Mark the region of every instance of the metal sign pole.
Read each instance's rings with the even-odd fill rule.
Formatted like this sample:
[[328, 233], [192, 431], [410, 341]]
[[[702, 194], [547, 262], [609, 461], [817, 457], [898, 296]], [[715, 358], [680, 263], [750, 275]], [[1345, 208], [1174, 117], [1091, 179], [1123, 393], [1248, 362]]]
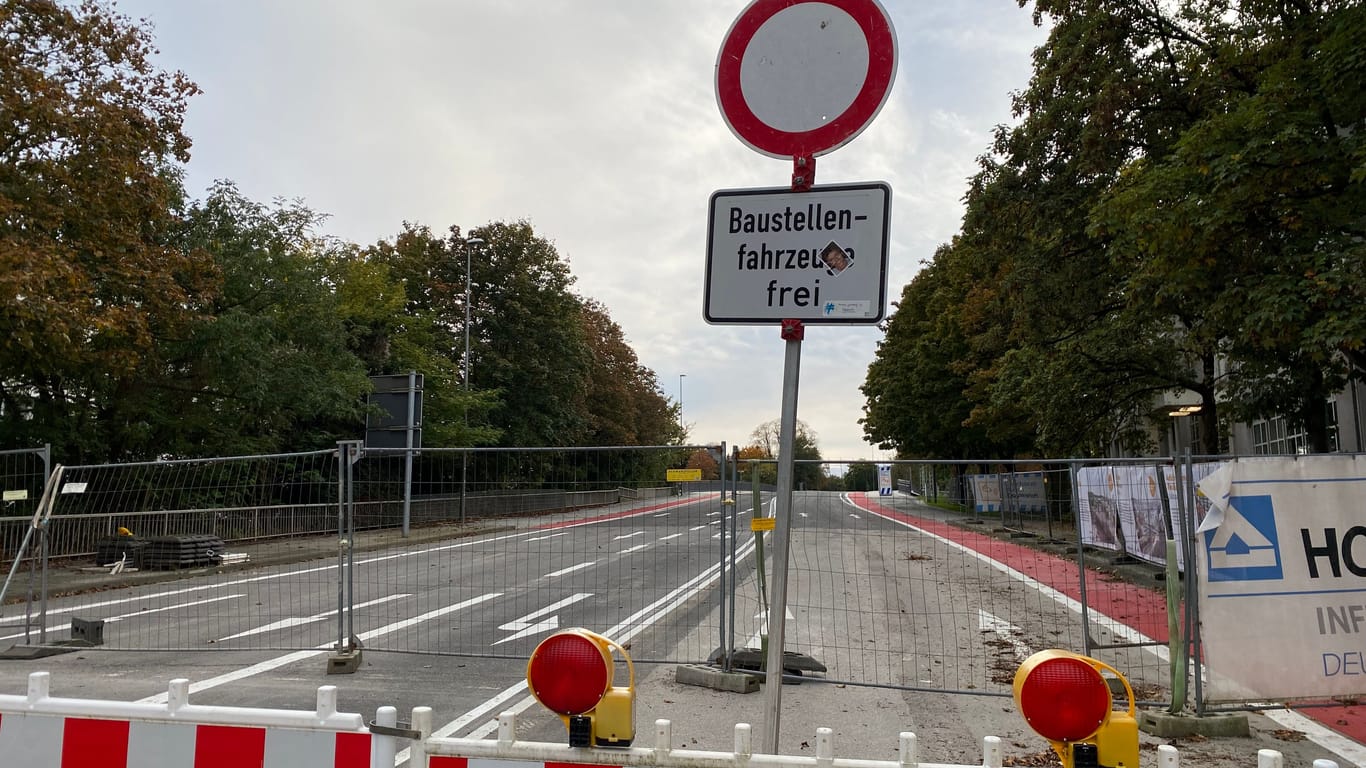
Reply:
[[785, 352], [776, 505], [776, 525], [774, 533], [774, 568], [773, 587], [767, 623], [768, 641], [766, 658], [765, 697], [766, 714], [763, 747], [768, 754], [777, 754], [780, 724], [790, 537], [792, 514], [792, 493], [794, 481], [794, 456], [801, 346], [805, 327], [798, 321], [783, 321], [782, 335], [785, 340]]

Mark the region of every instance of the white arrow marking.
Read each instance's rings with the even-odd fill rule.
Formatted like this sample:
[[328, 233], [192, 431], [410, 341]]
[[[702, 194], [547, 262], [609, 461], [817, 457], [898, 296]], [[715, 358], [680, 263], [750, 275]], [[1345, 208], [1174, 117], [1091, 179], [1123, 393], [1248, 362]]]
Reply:
[[[768, 634], [768, 615], [765, 611], [755, 614], [755, 618], [759, 619], [759, 625], [755, 632], [749, 639], [745, 647], [750, 648], [757, 649], [762, 647], [762, 636]], [[790, 609], [785, 608], [785, 621], [792, 621], [795, 617], [791, 614]]]
[[[234, 639], [307, 624], [327, 619], [336, 616], [336, 609], [306, 617], [294, 617], [280, 620], [219, 639], [214, 642], [222, 642]], [[360, 608], [404, 598], [411, 596], [410, 594], [396, 594], [374, 600], [357, 604], [352, 608]]]
[[559, 628], [559, 620], [557, 615], [551, 616], [547, 619], [535, 621], [541, 617], [554, 612], [563, 607], [593, 596], [591, 593], [577, 593], [539, 610], [515, 620], [499, 626], [499, 630], [515, 632], [514, 634], [492, 643], [494, 646], [507, 642], [554, 629]]
[[993, 632], [1002, 639], [1010, 643], [1019, 661], [1024, 661], [1032, 652], [1030, 648], [1018, 638], [1023, 634], [1022, 630], [1006, 621], [979, 609], [979, 625], [981, 630]]

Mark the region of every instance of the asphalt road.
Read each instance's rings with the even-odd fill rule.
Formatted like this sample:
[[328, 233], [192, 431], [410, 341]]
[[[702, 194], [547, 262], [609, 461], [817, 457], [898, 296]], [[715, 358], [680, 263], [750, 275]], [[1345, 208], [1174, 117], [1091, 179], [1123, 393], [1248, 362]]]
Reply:
[[[0, 661], [0, 691], [20, 694], [30, 671], [51, 671], [53, 696], [163, 701], [168, 679], [190, 678], [192, 702], [310, 710], [318, 685], [339, 685], [341, 709], [372, 717], [377, 706], [393, 705], [404, 719], [414, 706], [432, 706], [440, 735], [487, 737], [499, 712], [519, 711], [519, 738], [560, 742], [564, 727], [530, 698], [524, 684], [525, 659], [539, 641], [558, 627], [587, 626], [628, 646], [637, 665], [637, 738], [648, 743], [655, 718], [669, 718], [678, 747], [729, 750], [735, 722], [765, 723], [762, 695], [724, 693], [675, 683], [673, 659], [704, 659], [720, 642], [716, 628], [732, 618], [717, 611], [720, 503], [715, 495], [518, 521], [460, 539], [398, 542], [357, 554], [349, 582], [362, 608], [343, 632], [357, 635], [367, 647], [356, 675], [326, 675], [328, 649], [338, 635], [336, 562], [327, 559], [187, 575], [175, 580], [61, 597], [50, 608], [57, 627], [73, 616], [104, 619], [112, 650], [87, 650], [39, 659]], [[817, 726], [834, 727], [837, 757], [895, 759], [899, 731], [917, 732], [923, 762], [980, 763], [983, 736], [1001, 736], [1009, 758], [1026, 762], [1046, 756], [1047, 745], [1027, 729], [1009, 698], [1006, 678], [972, 666], [993, 655], [1008, 665], [1032, 650], [1057, 645], [1058, 627], [1077, 623], [1068, 607], [975, 556], [957, 550], [838, 494], [798, 493], [794, 500], [789, 646], [808, 652], [827, 666], [826, 680], [882, 679], [921, 690], [877, 688], [820, 682], [784, 686], [780, 753], [811, 755]], [[1179, 744], [1191, 765], [1251, 765], [1259, 748], [1279, 749], [1293, 766], [1336, 756], [1311, 742], [1278, 740], [1269, 721], [1252, 739]], [[742, 493], [735, 634], [742, 644], [763, 629], [748, 521], [748, 495]], [[0, 634], [13, 634], [12, 606], [0, 622]], [[983, 615], [1006, 619], [1008, 630], [984, 624]], [[876, 637], [888, 649], [866, 650], [864, 637]], [[884, 504], [926, 512], [909, 499]], [[956, 695], [931, 689], [972, 687]]]

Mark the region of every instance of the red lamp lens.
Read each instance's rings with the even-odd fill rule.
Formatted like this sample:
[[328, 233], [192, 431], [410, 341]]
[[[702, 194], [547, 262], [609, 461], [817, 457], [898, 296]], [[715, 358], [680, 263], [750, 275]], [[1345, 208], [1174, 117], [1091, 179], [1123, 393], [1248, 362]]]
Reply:
[[1054, 658], [1043, 661], [1030, 671], [1019, 691], [1019, 705], [1022, 714], [1033, 729], [1047, 739], [1059, 741], [1078, 741], [1089, 737], [1096, 732], [1110, 712], [1112, 704], [1109, 686], [1099, 672], [1085, 661], [1073, 658]]
[[538, 646], [528, 665], [528, 682], [536, 698], [549, 709], [559, 714], [580, 715], [595, 708], [611, 684], [611, 660], [598, 645], [588, 638], [577, 634], [563, 633], [550, 636]]

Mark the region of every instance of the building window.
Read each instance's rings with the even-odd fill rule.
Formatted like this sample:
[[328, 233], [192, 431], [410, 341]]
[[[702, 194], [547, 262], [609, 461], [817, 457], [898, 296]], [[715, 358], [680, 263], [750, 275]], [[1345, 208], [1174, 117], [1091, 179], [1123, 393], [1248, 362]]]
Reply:
[[[1308, 436], [1304, 430], [1290, 431], [1286, 417], [1276, 417], [1268, 420], [1259, 420], [1252, 423], [1253, 441], [1253, 453], [1259, 455], [1308, 454]], [[1336, 401], [1328, 401], [1327, 406], [1327, 417], [1329, 449], [1332, 453], [1340, 450]]]

